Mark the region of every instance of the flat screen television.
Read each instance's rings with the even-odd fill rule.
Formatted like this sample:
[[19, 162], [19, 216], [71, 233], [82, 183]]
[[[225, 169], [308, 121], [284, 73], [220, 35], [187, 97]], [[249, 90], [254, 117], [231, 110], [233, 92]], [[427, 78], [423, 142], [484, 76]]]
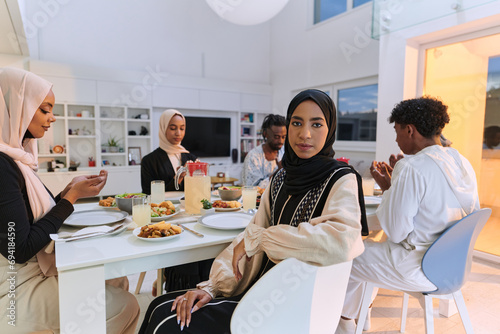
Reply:
[[231, 131], [231, 118], [185, 116], [186, 122], [186, 132], [182, 144], [191, 153], [198, 157], [230, 157]]

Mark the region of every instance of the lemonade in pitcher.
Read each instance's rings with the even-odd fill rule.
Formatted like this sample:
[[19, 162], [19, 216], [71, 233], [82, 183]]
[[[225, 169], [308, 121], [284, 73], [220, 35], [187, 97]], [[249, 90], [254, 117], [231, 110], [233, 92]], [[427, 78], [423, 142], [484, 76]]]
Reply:
[[211, 180], [208, 174], [208, 163], [200, 162], [187, 162], [185, 167], [182, 167], [177, 171], [175, 183], [177, 188], [178, 184], [178, 178], [184, 171], [186, 174], [184, 178], [185, 208], [186, 213], [191, 214], [200, 214], [200, 210], [202, 206], [201, 200], [206, 199], [210, 200], [211, 196]]

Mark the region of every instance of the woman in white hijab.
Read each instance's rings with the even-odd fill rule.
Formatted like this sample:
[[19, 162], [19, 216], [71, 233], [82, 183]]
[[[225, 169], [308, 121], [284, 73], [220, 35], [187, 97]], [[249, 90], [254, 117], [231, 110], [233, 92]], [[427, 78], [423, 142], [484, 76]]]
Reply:
[[[58, 281], [54, 253], [49, 251], [50, 234], [58, 231], [64, 221], [73, 211], [73, 205], [78, 198], [97, 196], [107, 181], [107, 172], [103, 171], [98, 175], [77, 177], [55, 198], [44, 186], [36, 174], [38, 167], [37, 138], [41, 138], [55, 120], [52, 110], [55, 100], [51, 83], [27, 71], [10, 68], [0, 68], [0, 190], [0, 303], [3, 316], [0, 322], [0, 333], [25, 333], [39, 331], [59, 333]], [[106, 285], [106, 292], [114, 302], [106, 307], [106, 315], [108, 319], [108, 333], [134, 333], [139, 311], [136, 299], [123, 289]], [[12, 305], [16, 305], [14, 314], [5, 312]]]
[[[165, 191], [176, 191], [174, 180], [177, 169], [185, 164], [189, 160], [195, 161], [196, 157], [183, 147], [181, 143], [184, 137], [186, 129], [186, 124], [184, 116], [178, 111], [174, 109], [166, 109], [160, 117], [159, 132], [160, 147], [144, 157], [141, 162], [141, 183], [143, 193], [150, 194], [150, 185], [152, 180], [163, 180], [165, 183]], [[183, 190], [183, 183], [180, 183], [180, 189]]]

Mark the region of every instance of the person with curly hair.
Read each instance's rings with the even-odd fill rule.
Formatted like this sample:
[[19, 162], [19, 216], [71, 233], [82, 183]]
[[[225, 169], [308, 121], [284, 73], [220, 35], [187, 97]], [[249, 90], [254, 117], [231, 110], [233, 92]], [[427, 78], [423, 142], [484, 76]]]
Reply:
[[[440, 138], [441, 132], [450, 119], [445, 105], [440, 101], [431, 97], [422, 97], [403, 101], [396, 105], [391, 114], [389, 121], [394, 124], [396, 135], [396, 142], [406, 156], [395, 163], [392, 178], [386, 178], [379, 172], [373, 173], [384, 192], [381, 203], [376, 213], [388, 240], [378, 242], [368, 239], [364, 241], [365, 251], [362, 255], [354, 259], [341, 320], [336, 333], [355, 333], [355, 322], [359, 313], [364, 289], [367, 282], [372, 282], [383, 288], [404, 291], [432, 291], [437, 288], [427, 279], [421, 268], [421, 261], [427, 249], [448, 227], [467, 215], [479, 209], [479, 201], [475, 173], [470, 163], [454, 148], [441, 146]], [[369, 314], [364, 329], [369, 330]]]
[[265, 141], [263, 144], [251, 150], [245, 158], [242, 173], [242, 181], [244, 186], [258, 186], [265, 189], [269, 184], [272, 176], [277, 170], [281, 168], [281, 161], [284, 152], [283, 147], [287, 132], [285, 119], [282, 115], [270, 114], [265, 117], [262, 126], [262, 135]]

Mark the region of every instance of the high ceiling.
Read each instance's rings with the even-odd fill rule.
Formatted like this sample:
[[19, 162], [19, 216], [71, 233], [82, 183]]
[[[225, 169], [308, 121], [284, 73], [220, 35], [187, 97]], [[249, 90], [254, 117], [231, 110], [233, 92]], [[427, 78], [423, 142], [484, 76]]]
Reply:
[[25, 35], [18, 3], [14, 0], [0, 0], [0, 54], [23, 56], [28, 56], [29, 53], [25, 38], [21, 37]]

